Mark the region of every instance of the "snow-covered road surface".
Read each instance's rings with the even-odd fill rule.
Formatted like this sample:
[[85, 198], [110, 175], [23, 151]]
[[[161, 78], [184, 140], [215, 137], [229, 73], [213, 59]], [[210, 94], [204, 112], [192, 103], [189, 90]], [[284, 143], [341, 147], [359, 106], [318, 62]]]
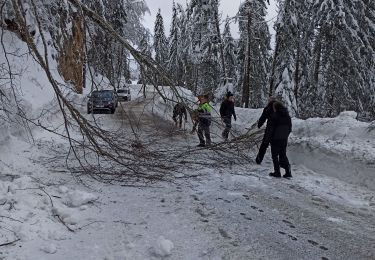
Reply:
[[[2, 177], [0, 194], [0, 228], [9, 232], [1, 232], [0, 244], [18, 237], [20, 240], [9, 246], [0, 246], [0, 259], [303, 259], [375, 259], [375, 190], [337, 179], [303, 165], [293, 164], [293, 180], [273, 179], [267, 176], [272, 167], [271, 160], [267, 156], [262, 166], [254, 165], [250, 160], [248, 164], [231, 164], [197, 168], [192, 175], [191, 169], [181, 168], [181, 176], [197, 176], [188, 178], [179, 178], [172, 182], [163, 182], [147, 185], [103, 184], [86, 178], [83, 186], [64, 171], [65, 160], [52, 152], [51, 146], [59, 147], [60, 143], [52, 143], [51, 139], [42, 142], [39, 146], [29, 147], [13, 145], [13, 152], [23, 161], [15, 168], [3, 166], [12, 159], [3, 156], [2, 176], [8, 171], [17, 172], [16, 178]], [[110, 127], [121, 128], [126, 132], [136, 131], [145, 142], [151, 142], [176, 149], [185, 149], [196, 146], [197, 137], [174, 129], [171, 123], [144, 110], [144, 102], [137, 100], [124, 105], [124, 111], [118, 110], [115, 115], [97, 115], [105, 122], [111, 122]], [[197, 160], [215, 151], [206, 149], [195, 154]], [[73, 233], [53, 215], [57, 212]], [[130, 115], [131, 129], [129, 119], [124, 120], [125, 114]], [[249, 150], [249, 156], [253, 158], [255, 151]], [[215, 136], [214, 142], [221, 141]]]

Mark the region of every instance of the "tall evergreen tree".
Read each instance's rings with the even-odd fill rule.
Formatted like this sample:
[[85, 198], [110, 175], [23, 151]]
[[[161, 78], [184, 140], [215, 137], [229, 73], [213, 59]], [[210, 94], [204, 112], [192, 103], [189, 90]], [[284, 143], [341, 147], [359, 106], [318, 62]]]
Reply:
[[277, 36], [270, 83], [270, 89], [275, 91], [288, 105], [295, 114], [300, 117], [323, 116], [335, 116], [343, 110], [354, 110], [375, 117], [374, 108], [374, 84], [375, 66], [373, 61], [375, 56], [374, 39], [375, 4], [371, 1], [329, 0], [310, 1], [284, 0], [280, 4], [281, 8], [276, 26]]
[[187, 24], [190, 35], [191, 44], [189, 52], [192, 56], [194, 85], [192, 89], [196, 93], [206, 92], [213, 93], [220, 81], [220, 55], [219, 57], [220, 49], [220, 41], [218, 37], [215, 16], [216, 10], [218, 10], [218, 1], [214, 0], [193, 0], [188, 7], [188, 22]]
[[185, 11], [181, 4], [177, 4], [178, 22], [178, 26], [179, 30], [178, 37], [178, 49], [177, 54], [181, 63], [181, 70], [182, 74], [181, 77], [184, 86], [196, 93], [195, 88], [196, 90], [196, 77], [195, 68], [193, 60], [193, 50], [192, 46], [193, 28], [189, 25], [191, 24], [192, 14], [189, 9]]
[[226, 20], [223, 33], [224, 58], [225, 62], [226, 74], [227, 78], [234, 82], [236, 79], [237, 74], [236, 73], [237, 68], [236, 63], [237, 65], [236, 56], [236, 45], [234, 40], [231, 34], [230, 27], [230, 21], [229, 16]]
[[183, 15], [181, 12], [184, 12], [181, 6], [176, 7], [175, 3], [173, 0], [172, 15], [172, 19], [170, 31], [170, 35], [168, 41], [168, 59], [167, 63], [168, 71], [170, 76], [177, 85], [182, 86], [184, 85], [183, 78], [183, 71], [182, 67], [181, 54], [180, 46], [183, 40], [181, 37], [181, 30], [180, 26], [184, 26], [184, 24], [180, 24], [180, 19], [178, 16], [178, 7], [182, 16]]
[[[270, 82], [270, 93], [275, 95], [285, 102], [294, 115], [298, 113], [297, 100], [299, 91], [301, 87], [302, 68], [300, 67], [307, 65], [305, 60], [303, 60], [304, 55], [308, 49], [306, 45], [305, 37], [308, 30], [308, 24], [311, 23], [306, 10], [310, 10], [307, 1], [303, 0], [284, 0], [280, 2], [280, 9], [277, 22], [275, 23], [276, 35], [276, 40], [275, 49], [271, 71]], [[304, 77], [307, 77], [305, 69]]]
[[155, 59], [161, 66], [165, 66], [167, 61], [167, 49], [168, 44], [167, 39], [165, 35], [165, 30], [164, 25], [163, 18], [161, 14], [160, 8], [157, 14], [154, 30], [154, 43]]
[[371, 82], [371, 77], [375, 72], [373, 62], [375, 55], [373, 46], [368, 37], [373, 37], [365, 21], [371, 21], [369, 18], [374, 15], [374, 8], [371, 13], [371, 1], [355, 1], [343, 0], [338, 2], [330, 0], [320, 0], [315, 5], [317, 23], [322, 29], [322, 59], [321, 68], [322, 72], [320, 84], [324, 89], [325, 116], [334, 116], [344, 110], [354, 110], [359, 112], [363, 112], [371, 110], [369, 106], [371, 103], [371, 92], [374, 88]]
[[[152, 55], [152, 50], [150, 42], [149, 36], [146, 32], [146, 34], [144, 34], [140, 42], [139, 49], [140, 52], [144, 55], [148, 57], [151, 57]], [[140, 78], [138, 83], [143, 84], [144, 86], [144, 91], [147, 84], [153, 84], [156, 83], [152, 81], [156, 80], [153, 78], [151, 73], [148, 68], [144, 67], [140, 67]]]
[[[107, 77], [116, 88], [120, 82], [119, 78], [127, 77], [126, 68], [129, 55], [121, 45], [109, 35], [99, 28], [92, 22], [88, 22], [86, 28], [88, 32], [87, 37], [87, 59], [90, 67], [99, 73]], [[100, 15], [123, 37], [135, 45], [139, 45], [142, 36], [146, 31], [142, 23], [142, 17], [148, 10], [146, 3], [143, 0], [135, 2], [131, 0], [85, 0], [82, 2], [92, 9]]]
[[239, 80], [238, 84], [242, 89], [242, 105], [245, 107], [251, 107], [256, 108], [264, 106], [267, 95], [267, 87], [268, 73], [270, 66], [270, 40], [271, 38], [268, 26], [265, 19], [266, 13], [266, 5], [265, 0], [246, 0], [241, 4], [239, 12], [239, 20], [240, 38], [239, 43], [238, 58], [241, 70], [239, 72]]
[[[161, 14], [161, 10], [159, 8], [156, 18], [154, 30], [154, 43], [155, 59], [166, 71], [167, 69], [168, 55], [168, 42], [165, 33], [163, 18]], [[158, 79], [157, 80], [158, 84], [163, 84], [163, 82]]]

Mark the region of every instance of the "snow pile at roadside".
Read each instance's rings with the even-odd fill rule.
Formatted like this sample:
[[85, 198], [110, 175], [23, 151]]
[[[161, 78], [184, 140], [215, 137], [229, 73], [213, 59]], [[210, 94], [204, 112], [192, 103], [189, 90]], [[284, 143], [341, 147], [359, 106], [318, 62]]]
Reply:
[[375, 132], [373, 127], [373, 123], [367, 123], [356, 120], [356, 112], [344, 112], [335, 118], [313, 118], [305, 120], [293, 119], [293, 131], [289, 141], [290, 145], [289, 150], [290, 159], [294, 164], [301, 165], [312, 171], [321, 173], [327, 176], [333, 177], [348, 183], [365, 187], [374, 190], [375, 186]]
[[[61, 138], [44, 131], [29, 124], [30, 130], [18, 114], [17, 103], [25, 113], [25, 117], [32, 118], [48, 127], [54, 124], [60, 125], [61, 115], [57, 114], [58, 108], [54, 101], [55, 95], [44, 71], [29, 53], [26, 44], [13, 34], [5, 31], [3, 37], [7, 58], [2, 47], [0, 50], [0, 66], [8, 73], [8, 60], [12, 75], [12, 87], [5, 73], [0, 81], [1, 91], [7, 95], [0, 103], [0, 237], [0, 244], [12, 243], [16, 244], [22, 243], [24, 256], [18, 259], [27, 259], [31, 256], [27, 255], [30, 248], [39, 248], [41, 252], [52, 254], [58, 250], [58, 241], [68, 239], [70, 232], [67, 227], [74, 230], [88, 223], [90, 217], [84, 213], [98, 197], [96, 195], [75, 189], [60, 188], [57, 184], [60, 180], [51, 180], [47, 184], [39, 179], [50, 177], [50, 171], [41, 165], [40, 158], [44, 147], [40, 140], [44, 138], [57, 140]], [[7, 256], [7, 251], [1, 251], [0, 258], [13, 259], [16, 257]], [[61, 80], [56, 69], [51, 70], [57, 80]], [[53, 69], [57, 66], [51, 58], [50, 65]], [[30, 145], [32, 139], [36, 142]], [[69, 89], [65, 94], [69, 96]], [[14, 102], [16, 96], [18, 103]], [[4, 110], [9, 111], [6, 115]], [[74, 99], [75, 95], [70, 96]]]
[[[6, 52], [5, 54], [4, 49], [0, 47], [0, 65], [6, 73], [0, 77], [3, 78], [0, 82], [2, 92], [6, 95], [3, 99], [0, 105], [0, 147], [8, 144], [4, 143], [12, 136], [17, 137], [27, 137], [26, 124], [18, 114], [20, 114], [17, 108], [17, 105], [21, 108], [27, 117], [34, 118], [38, 118], [42, 111], [54, 98], [53, 90], [49, 83], [46, 75], [40, 66], [29, 53], [29, 50], [24, 42], [20, 41], [19, 38], [12, 33], [4, 31], [3, 40]], [[9, 69], [12, 74], [12, 81], [8, 80]], [[3, 109], [8, 111], [7, 115], [2, 111]], [[6, 106], [2, 109], [1, 106]], [[15, 99], [17, 99], [17, 104]]]
[[295, 144], [307, 144], [313, 148], [325, 150], [340, 155], [344, 158], [352, 160], [359, 160], [371, 164], [375, 164], [375, 129], [370, 126], [374, 124], [362, 122], [356, 120], [357, 114], [349, 111], [341, 113], [337, 118], [313, 118], [305, 120], [294, 119], [293, 133], [290, 141]]
[[[70, 238], [72, 231], [78, 229], [92, 221], [91, 214], [88, 212], [92, 205], [97, 200], [98, 196], [80, 189], [74, 188], [70, 188], [57, 184], [62, 180], [45, 180], [50, 171], [39, 164], [35, 164], [30, 157], [39, 157], [40, 153], [37, 148], [12, 137], [10, 146], [0, 152], [1, 161], [0, 168], [0, 244], [12, 243], [17, 244], [22, 244], [23, 253], [19, 255], [20, 259], [28, 259], [27, 252], [34, 250], [38, 247], [42, 254], [55, 254], [59, 249], [59, 242]], [[8, 251], [4, 251], [0, 256], [11, 259], [15, 256], [8, 255]], [[44, 181], [39, 181], [42, 177]]]
[[23, 248], [38, 247], [45, 253], [52, 254], [58, 250], [58, 241], [69, 239], [71, 232], [68, 230], [76, 230], [83, 226], [91, 221], [90, 217], [83, 212], [90, 208], [92, 200], [88, 201], [87, 197], [95, 198], [95, 195], [81, 191], [71, 191], [76, 197], [72, 200], [80, 202], [73, 207], [64, 204], [66, 200], [71, 200], [70, 195], [60, 194], [57, 189], [41, 185], [37, 183], [29, 176], [20, 176], [12, 181], [0, 181], [0, 196], [1, 222], [0, 226], [3, 230], [0, 234], [0, 244], [7, 243], [19, 240], [22, 244]]

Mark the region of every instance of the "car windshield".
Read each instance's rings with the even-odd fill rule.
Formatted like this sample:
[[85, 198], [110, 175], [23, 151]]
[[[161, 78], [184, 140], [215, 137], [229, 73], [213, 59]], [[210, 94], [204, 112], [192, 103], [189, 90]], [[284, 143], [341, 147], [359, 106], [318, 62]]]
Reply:
[[95, 98], [112, 98], [112, 91], [96, 91], [92, 92], [92, 97]]

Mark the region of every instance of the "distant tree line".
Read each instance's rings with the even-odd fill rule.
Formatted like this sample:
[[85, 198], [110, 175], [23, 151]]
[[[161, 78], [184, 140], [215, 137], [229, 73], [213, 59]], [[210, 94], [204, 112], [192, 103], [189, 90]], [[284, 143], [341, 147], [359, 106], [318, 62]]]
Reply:
[[[307, 0], [278, 0], [279, 12], [275, 26], [275, 46], [271, 49], [271, 37], [266, 19], [267, 5], [266, 0], [247, 0], [242, 2], [236, 17], [223, 19], [218, 11], [220, 4], [218, 0], [191, 0], [186, 7], [173, 3], [173, 13], [170, 34], [166, 37], [160, 11], [156, 18], [153, 45], [156, 59], [164, 66], [175, 83], [189, 88], [195, 93], [209, 92], [214, 93], [221, 86], [229, 82], [233, 82], [238, 105], [246, 107], [257, 108], [264, 106], [268, 96], [273, 95], [285, 102], [294, 115], [303, 118], [316, 116], [327, 117], [335, 116], [345, 110], [355, 110], [368, 119], [375, 118], [375, 2], [370, 0], [344, 0], [340, 1], [328, 0], [311, 1]], [[240, 34], [239, 39], [233, 39], [229, 26], [231, 22], [237, 22]]]
[[[279, 13], [274, 26], [276, 31], [274, 47], [271, 46], [271, 37], [266, 16], [268, 0], [243, 0], [235, 17], [223, 17], [219, 11], [220, 0], [189, 0], [185, 6], [173, 2], [170, 32], [165, 31], [163, 17], [159, 11], [157, 15], [153, 35], [142, 26], [142, 17], [148, 10], [145, 1], [119, 0], [82, 0], [84, 4], [101, 16], [120, 35], [126, 39], [144, 55], [155, 59], [174, 83], [192, 90], [194, 94], [205, 93], [216, 94], [231, 85], [236, 97], [237, 106], [256, 108], [264, 106], [269, 95], [273, 95], [285, 102], [293, 115], [303, 118], [318, 116], [323, 117], [332, 117], [345, 110], [354, 110], [369, 119], [375, 119], [375, 0], [278, 0]], [[115, 87], [130, 79], [129, 60], [133, 58], [124, 47], [89, 19], [82, 19], [85, 30], [85, 59], [89, 72], [94, 75], [104, 75]], [[29, 13], [33, 3], [39, 16], [41, 25], [51, 36], [50, 43], [58, 50], [62, 48], [64, 40], [72, 35], [70, 28], [73, 17], [83, 16], [82, 11], [64, 1], [21, 0], [21, 5], [25, 14]], [[0, 1], [2, 10], [1, 26], [17, 32], [10, 1]], [[149, 68], [140, 66], [140, 82], [161, 85], [168, 84], [159, 76], [153, 75]], [[240, 37], [234, 40], [230, 28], [231, 23], [237, 23]], [[35, 33], [35, 18], [29, 14], [27, 21], [30, 31]]]

